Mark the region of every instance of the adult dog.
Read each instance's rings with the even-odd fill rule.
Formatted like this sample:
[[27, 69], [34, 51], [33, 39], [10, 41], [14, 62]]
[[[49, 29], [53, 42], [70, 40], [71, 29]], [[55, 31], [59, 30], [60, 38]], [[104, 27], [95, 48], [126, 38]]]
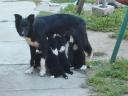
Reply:
[[[41, 58], [42, 56], [41, 62], [42, 60], [40, 74], [42, 77], [45, 74], [43, 66], [45, 65], [45, 61], [47, 54], [48, 40], [49, 36], [54, 35], [52, 34], [57, 34], [62, 35], [68, 37], [73, 37], [73, 39], [76, 43], [76, 44], [80, 50], [82, 50], [88, 54], [90, 56], [92, 56], [92, 48], [88, 40], [87, 34], [86, 31], [86, 25], [84, 21], [80, 18], [76, 16], [67, 14], [56, 14], [48, 16], [36, 17], [32, 14], [30, 15], [26, 18], [22, 18], [22, 16], [18, 14], [15, 14], [15, 23], [17, 31], [19, 34], [19, 35], [24, 37], [28, 39], [26, 39], [29, 43], [31, 52], [31, 58], [30, 63], [31, 67], [30, 68], [31, 70], [27, 71], [31, 73], [33, 70], [33, 66], [32, 61], [36, 61], [33, 55], [34, 53], [35, 55], [36, 49], [37, 48], [33, 47], [31, 47], [39, 44], [38, 48], [42, 51]], [[33, 41], [34, 42], [29, 42], [31, 41]], [[38, 42], [38, 44], [35, 43]]]

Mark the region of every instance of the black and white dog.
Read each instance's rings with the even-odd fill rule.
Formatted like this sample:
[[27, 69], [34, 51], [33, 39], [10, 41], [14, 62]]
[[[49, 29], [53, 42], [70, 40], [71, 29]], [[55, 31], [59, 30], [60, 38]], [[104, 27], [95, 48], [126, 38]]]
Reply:
[[68, 73], [72, 75], [73, 73], [74, 72], [70, 71], [70, 65], [68, 61], [68, 58], [66, 57], [65, 50], [66, 49], [65, 46], [67, 42], [65, 38], [66, 37], [63, 37], [57, 34], [54, 34], [54, 35], [48, 38], [48, 48], [45, 65], [47, 69], [47, 71], [49, 74], [55, 76], [53, 77], [58, 77], [62, 75], [66, 80], [68, 78], [66, 74], [64, 73]]
[[73, 39], [78, 47], [78, 48], [84, 52], [85, 52], [90, 56], [92, 56], [92, 48], [88, 40], [87, 34], [86, 31], [86, 25], [84, 21], [80, 18], [76, 16], [67, 14], [56, 14], [48, 16], [36, 17], [32, 14], [30, 15], [26, 18], [22, 18], [22, 16], [18, 14], [15, 14], [15, 23], [17, 31], [21, 37], [22, 36], [25, 37], [30, 46], [31, 57], [30, 64], [31, 66], [29, 70], [26, 71], [29, 73], [31, 73], [33, 70], [34, 64], [36, 65], [35, 63], [36, 57], [34, 56], [36, 52], [37, 47], [42, 51], [41, 56], [42, 60], [41, 58], [42, 63], [40, 64], [41, 66], [40, 74], [42, 77], [45, 73], [43, 69], [43, 66], [45, 65], [46, 55], [47, 57], [48, 41], [47, 37], [48, 38], [54, 34], [58, 34], [61, 36], [63, 35], [69, 37], [73, 37]]

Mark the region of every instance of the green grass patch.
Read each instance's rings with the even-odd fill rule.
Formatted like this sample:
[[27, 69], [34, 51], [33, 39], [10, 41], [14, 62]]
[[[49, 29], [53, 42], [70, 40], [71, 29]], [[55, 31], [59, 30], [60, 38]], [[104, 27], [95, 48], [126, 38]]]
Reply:
[[19, 1], [31, 1], [35, 3], [36, 5], [41, 4], [39, 3], [43, 0], [16, 0]]
[[64, 3], [71, 2], [75, 2], [77, 0], [51, 0], [52, 2], [57, 3]]
[[95, 3], [97, 1], [95, 0], [87, 0], [84, 2], [89, 3]]
[[[52, 2], [57, 3], [71, 3], [77, 1], [75, 0], [51, 0]], [[93, 0], [86, 0], [85, 3], [95, 3], [97, 1]]]
[[89, 86], [93, 86], [95, 90], [93, 91], [97, 93], [96, 96], [123, 96], [123, 94], [128, 93], [128, 70], [127, 72], [128, 68], [128, 60], [122, 59], [118, 59], [115, 63], [111, 64], [107, 63], [109, 62], [97, 61], [97, 62], [96, 61], [91, 63], [92, 65], [96, 65], [94, 64], [95, 62], [97, 63], [98, 62], [99, 62], [97, 66], [94, 66], [92, 70], [89, 70], [93, 72], [87, 72], [92, 74], [89, 74], [89, 77], [87, 82]]
[[44, 11], [40, 11], [38, 15], [39, 16], [45, 16], [52, 15], [54, 13]]

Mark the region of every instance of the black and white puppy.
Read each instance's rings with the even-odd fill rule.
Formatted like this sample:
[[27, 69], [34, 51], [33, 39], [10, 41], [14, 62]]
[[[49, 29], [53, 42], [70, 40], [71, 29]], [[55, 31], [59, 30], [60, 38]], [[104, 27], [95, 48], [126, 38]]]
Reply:
[[66, 40], [66, 39], [58, 34], [54, 34], [54, 35], [48, 38], [48, 50], [46, 58], [46, 65], [45, 65], [47, 69], [47, 71], [49, 74], [55, 76], [53, 77], [58, 77], [62, 75], [66, 80], [68, 78], [66, 74], [65, 73], [73, 74], [72, 70], [71, 72], [70, 69], [70, 65], [66, 56], [65, 51], [65, 45], [67, 41]]

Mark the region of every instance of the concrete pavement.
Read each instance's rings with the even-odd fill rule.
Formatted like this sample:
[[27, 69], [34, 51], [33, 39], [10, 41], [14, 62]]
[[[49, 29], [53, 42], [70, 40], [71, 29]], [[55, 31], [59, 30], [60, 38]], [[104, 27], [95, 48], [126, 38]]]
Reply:
[[72, 76], [68, 75], [69, 77], [70, 78], [66, 80], [62, 78], [58, 78], [42, 77], [39, 76], [38, 72], [32, 73], [34, 74], [28, 75], [24, 74], [25, 69], [29, 66], [27, 65], [22, 65], [16, 64], [18, 65], [0, 65], [0, 96], [88, 96], [88, 90], [84, 89], [81, 88], [81, 84], [84, 83], [85, 77], [86, 77], [85, 74], [82, 74], [78, 72], [74, 71], [74, 74]]
[[[39, 76], [38, 71], [34, 72], [34, 74], [28, 75], [24, 74], [25, 70], [29, 67], [29, 58], [30, 60], [29, 48], [23, 38], [19, 37], [18, 33], [16, 32], [14, 22], [14, 18], [13, 14], [18, 13], [24, 16], [26, 16], [31, 13], [35, 13], [35, 14], [43, 7], [36, 7], [33, 2], [28, 2], [24, 1], [20, 2], [16, 2], [13, 0], [11, 0], [15, 2], [9, 2], [11, 1], [5, 2], [6, 0], [0, 0], [0, 13], [1, 11], [0, 20], [0, 26], [1, 30], [0, 31], [0, 96], [89, 96], [89, 89], [87, 88], [81, 88], [81, 85], [86, 82], [86, 72], [74, 71], [74, 75], [68, 75], [70, 78], [66, 80], [62, 78], [58, 78], [42, 77]], [[95, 59], [109, 59], [111, 55], [111, 53], [115, 43], [115, 39], [112, 39], [108, 38], [109, 33], [103, 33], [91, 31], [88, 31], [89, 40], [91, 43], [94, 50], [94, 52], [98, 52], [105, 53], [105, 55], [103, 56], [95, 56]], [[118, 56], [128, 57], [127, 50], [128, 41], [123, 41], [120, 51]], [[48, 6], [45, 1], [44, 5], [48, 7]]]
[[89, 92], [89, 91], [90, 90], [81, 88], [81, 84], [86, 82], [85, 81], [86, 75], [81, 73], [78, 71], [74, 71], [74, 74], [72, 75], [68, 75], [69, 79], [65, 80], [65, 79], [60, 77], [60, 78], [40, 77], [38, 73], [40, 72], [36, 71], [33, 74], [29, 75], [24, 74], [25, 70], [29, 67], [29, 61], [30, 57], [29, 48], [27, 44], [24, 39], [20, 37], [16, 31], [14, 23], [14, 18], [13, 14], [18, 13], [24, 16], [26, 16], [31, 13], [36, 13], [37, 12], [36, 7], [33, 2], [23, 1], [19, 2], [15, 2], [15, 0], [10, 1], [4, 0], [0, 0], [0, 13], [1, 11], [0, 20], [0, 68], [0, 96], [88, 96]]

